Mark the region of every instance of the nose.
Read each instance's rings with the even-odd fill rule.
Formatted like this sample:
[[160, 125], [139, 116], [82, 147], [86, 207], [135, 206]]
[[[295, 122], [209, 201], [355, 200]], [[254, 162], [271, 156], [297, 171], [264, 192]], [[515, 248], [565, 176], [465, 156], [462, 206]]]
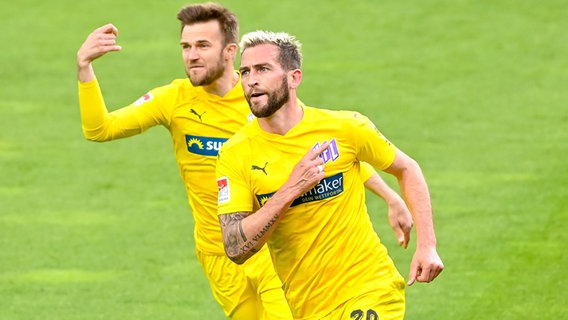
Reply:
[[252, 88], [253, 87], [257, 86], [258, 85], [258, 81], [254, 80], [250, 80], [252, 81], [249, 81], [247, 85]]
[[252, 88], [253, 87], [258, 85], [258, 81], [254, 72], [250, 70], [247, 81], [247, 85]]
[[197, 50], [194, 47], [186, 49], [186, 55], [187, 59], [191, 60], [195, 60], [199, 59], [199, 55], [197, 54]]

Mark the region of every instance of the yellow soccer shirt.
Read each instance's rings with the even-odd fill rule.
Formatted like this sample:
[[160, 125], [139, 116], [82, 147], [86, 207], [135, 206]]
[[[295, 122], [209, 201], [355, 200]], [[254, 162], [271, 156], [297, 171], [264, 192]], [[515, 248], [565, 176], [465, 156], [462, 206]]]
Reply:
[[203, 88], [192, 86], [188, 79], [178, 79], [169, 84], [152, 90], [127, 107], [108, 113], [103, 100], [97, 80], [85, 83], [79, 83], [79, 98], [84, 134], [89, 139], [99, 141], [113, 140], [138, 134], [154, 126], [161, 125], [168, 129], [172, 138], [176, 159], [184, 182], [195, 222], [194, 232], [197, 249], [207, 254], [224, 255], [222, 237], [217, 215], [217, 187], [215, 183], [215, 170], [217, 153], [222, 144], [239, 129], [253, 118], [244, 96], [240, 81], [226, 96], [221, 97], [207, 93]]
[[373, 176], [376, 172], [374, 168], [372, 166], [365, 162], [361, 162], [360, 165], [360, 173], [363, 183], [365, 182]]
[[352, 297], [372, 290], [383, 280], [393, 277], [400, 277], [380, 240], [374, 231], [366, 209], [364, 187], [361, 175], [366, 173], [360, 172], [360, 161], [365, 161], [379, 169], [386, 169], [394, 159], [396, 149], [374, 126], [366, 117], [356, 112], [346, 111], [333, 111], [304, 107], [304, 115], [301, 122], [284, 135], [271, 134], [261, 130], [257, 120], [246, 126], [228, 141], [221, 149], [217, 165], [217, 179], [219, 190], [219, 214], [239, 212], [255, 212], [284, 184], [296, 163], [312, 148], [317, 147], [326, 141], [331, 141], [330, 147], [321, 156], [325, 162], [326, 177], [312, 189], [294, 201], [289, 210], [285, 213], [268, 241], [275, 267], [281, 280], [294, 317], [298, 319], [316, 319], [329, 313], [335, 307]]

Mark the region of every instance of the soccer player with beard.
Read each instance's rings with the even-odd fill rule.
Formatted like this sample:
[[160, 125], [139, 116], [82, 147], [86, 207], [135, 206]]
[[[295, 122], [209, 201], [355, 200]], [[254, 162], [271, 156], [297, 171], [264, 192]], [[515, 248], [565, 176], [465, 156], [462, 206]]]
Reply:
[[[129, 106], [108, 112], [92, 65], [93, 61], [109, 52], [122, 50], [116, 41], [118, 30], [111, 24], [100, 27], [89, 35], [77, 53], [79, 100], [83, 130], [88, 140], [101, 142], [124, 138], [139, 134], [154, 126], [163, 125], [171, 134], [176, 158], [186, 189], [195, 222], [194, 234], [197, 256], [209, 281], [214, 296], [230, 319], [291, 319], [290, 311], [283, 294], [280, 281], [276, 275], [267, 248], [263, 247], [254, 258], [242, 265], [237, 265], [230, 261], [225, 254], [217, 213], [217, 186], [215, 182], [216, 155], [221, 145], [239, 129], [253, 118], [245, 98], [238, 73], [234, 69], [234, 59], [237, 51], [238, 33], [238, 18], [226, 8], [212, 3], [190, 5], [180, 10], [177, 17], [181, 22], [181, 47], [187, 75], [187, 79], [176, 79], [169, 84], [153, 89]], [[389, 206], [389, 221], [396, 233], [400, 244], [406, 247], [412, 222], [410, 215], [402, 199], [379, 178], [375, 171], [367, 171], [369, 188], [386, 200]]]
[[[300, 43], [288, 34], [258, 31], [244, 35], [241, 41], [241, 79], [246, 98], [256, 118], [240, 130], [222, 146], [217, 160], [218, 210], [226, 253], [235, 263], [245, 263], [267, 244], [295, 319], [403, 319], [405, 311], [404, 281], [372, 227], [367, 211], [360, 167], [363, 161], [396, 177], [415, 221], [417, 236], [417, 246], [410, 268], [408, 283], [433, 281], [444, 268], [437, 252], [431, 205], [427, 184], [418, 164], [386, 139], [368, 118], [357, 112], [319, 109], [299, 104], [296, 91], [302, 80]], [[254, 170], [261, 164], [264, 170]]]

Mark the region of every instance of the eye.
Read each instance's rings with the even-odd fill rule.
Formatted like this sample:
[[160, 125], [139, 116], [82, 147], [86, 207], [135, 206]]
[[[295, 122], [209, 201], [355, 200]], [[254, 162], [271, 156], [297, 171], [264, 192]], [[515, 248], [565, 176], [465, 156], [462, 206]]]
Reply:
[[242, 78], [243, 77], [248, 75], [250, 72], [247, 70], [242, 70], [241, 73]]
[[265, 66], [263, 66], [259, 68], [260, 73], [261, 72], [265, 72], [269, 71], [269, 68]]

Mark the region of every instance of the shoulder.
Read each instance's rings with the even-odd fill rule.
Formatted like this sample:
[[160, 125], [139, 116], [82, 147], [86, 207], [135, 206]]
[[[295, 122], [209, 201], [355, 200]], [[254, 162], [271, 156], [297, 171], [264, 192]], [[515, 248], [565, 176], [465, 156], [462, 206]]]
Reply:
[[254, 121], [246, 124], [242, 127], [223, 144], [222, 149], [227, 151], [237, 149], [241, 152], [243, 151], [242, 149], [247, 147], [252, 139], [256, 136], [256, 131], [254, 127]]
[[347, 110], [333, 110], [321, 108], [317, 108], [305, 106], [307, 116], [314, 121], [331, 121], [335, 122], [339, 125], [344, 126], [352, 126], [367, 125], [371, 123], [369, 118], [357, 111]]
[[341, 111], [336, 111], [336, 112], [338, 116], [346, 121], [350, 121], [356, 123], [367, 123], [370, 119], [366, 116], [357, 111], [347, 110], [339, 110]]
[[217, 169], [222, 168], [229, 166], [234, 167], [235, 165], [239, 165], [244, 166], [250, 152], [250, 148], [247, 136], [242, 129], [238, 131], [225, 142], [224, 142], [218, 152], [217, 159]]
[[257, 139], [261, 139], [260, 135], [261, 135], [257, 120], [255, 117], [252, 122], [248, 123], [242, 127], [225, 142], [222, 146], [219, 151], [219, 159], [221, 159], [221, 155], [234, 156], [244, 159], [250, 155], [252, 151], [252, 145]]
[[175, 79], [168, 84], [155, 88], [149, 92], [157, 96], [170, 96], [179, 97], [177, 96], [193, 97], [197, 96], [199, 94], [199, 90], [190, 83], [188, 79]]
[[170, 82], [170, 83], [156, 87], [156, 88], [152, 89], [152, 91], [174, 91], [185, 90], [188, 86], [192, 86], [191, 85], [187, 79], [175, 79]]
[[162, 103], [167, 100], [177, 97], [181, 87], [183, 83], [174, 81], [168, 84], [156, 87], [150, 90], [133, 103], [136, 107], [137, 106], [148, 103], [154, 101], [159, 101]]

